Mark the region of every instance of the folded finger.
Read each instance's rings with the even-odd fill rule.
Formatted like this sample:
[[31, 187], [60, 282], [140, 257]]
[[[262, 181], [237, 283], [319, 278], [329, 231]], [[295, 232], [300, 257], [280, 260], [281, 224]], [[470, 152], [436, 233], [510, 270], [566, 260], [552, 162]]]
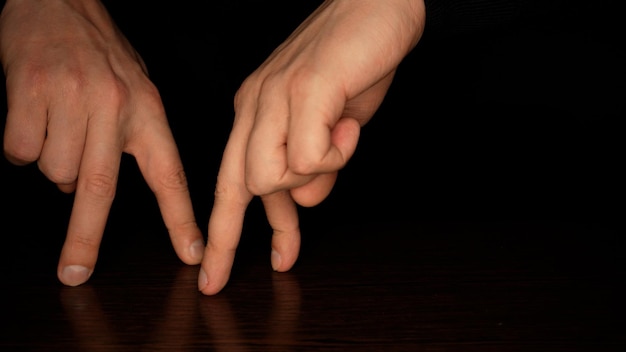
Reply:
[[[360, 129], [359, 123], [350, 116], [344, 116], [345, 97], [342, 93], [314, 80], [301, 87], [303, 91], [298, 94], [299, 99], [293, 99], [290, 106], [291, 115], [287, 143], [289, 147], [287, 156], [289, 168], [296, 174], [305, 175], [332, 173], [344, 167], [355, 151]], [[304, 92], [313, 92], [308, 95]]]
[[7, 103], [8, 108], [4, 136], [4, 152], [7, 159], [14, 164], [19, 165], [24, 165], [38, 159], [46, 136], [47, 118], [47, 101], [43, 94], [28, 82], [19, 72], [14, 70], [7, 72], [6, 81]]
[[268, 83], [266, 88], [260, 94], [254, 125], [250, 133], [246, 157], [246, 185], [251, 192], [256, 195], [263, 195], [300, 186], [310, 181], [314, 176], [294, 173], [289, 167], [287, 156], [290, 146], [288, 142], [288, 136], [291, 114], [286, 98], [281, 99], [282, 91]]
[[323, 201], [330, 193], [336, 181], [338, 173], [334, 172], [332, 173], [322, 174], [318, 175], [308, 183], [302, 186], [292, 189], [289, 191], [293, 200], [298, 204], [305, 207], [312, 207]]
[[282, 272], [291, 269], [298, 257], [299, 253], [301, 240], [298, 215], [296, 205], [287, 191], [283, 191], [261, 196], [268, 221], [273, 230], [272, 241], [271, 263], [274, 270]]
[[51, 100], [48, 107], [48, 115], [47, 134], [38, 163], [38, 167], [47, 178], [59, 186], [62, 191], [69, 192], [74, 191], [87, 131], [88, 114], [79, 96], [70, 97], [66, 95], [61, 99]]

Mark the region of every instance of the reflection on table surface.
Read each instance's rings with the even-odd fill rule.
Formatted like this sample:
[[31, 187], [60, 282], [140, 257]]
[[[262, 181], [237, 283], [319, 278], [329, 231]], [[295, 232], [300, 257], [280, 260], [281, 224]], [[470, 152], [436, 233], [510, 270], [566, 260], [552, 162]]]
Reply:
[[302, 256], [292, 271], [285, 273], [271, 272], [268, 254], [260, 240], [244, 240], [229, 284], [220, 294], [210, 297], [201, 295], [196, 289], [197, 267], [181, 265], [166, 245], [143, 247], [143, 255], [135, 256], [129, 253], [142, 253], [135, 242], [117, 256], [105, 249], [108, 259], [103, 261], [89, 283], [75, 288], [63, 287], [51, 276], [52, 270], [33, 270], [32, 263], [23, 267], [29, 271], [29, 278], [12, 272], [3, 283], [3, 291], [9, 295], [3, 301], [3, 330], [0, 345], [3, 349], [83, 351], [114, 350], [207, 350], [228, 351], [275, 350], [331, 350], [520, 351], [617, 351], [626, 346], [624, 327], [624, 242], [616, 231], [602, 226], [563, 224], [429, 224], [408, 222], [332, 228], [314, 238], [305, 238]]

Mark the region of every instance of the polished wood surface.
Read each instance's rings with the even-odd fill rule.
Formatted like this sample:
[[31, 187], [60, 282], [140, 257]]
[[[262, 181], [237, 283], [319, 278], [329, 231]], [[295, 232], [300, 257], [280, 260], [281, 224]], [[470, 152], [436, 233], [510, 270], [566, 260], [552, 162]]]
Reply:
[[[623, 131], [617, 123], [624, 115], [623, 45], [613, 37], [615, 22], [594, 17], [568, 18], [561, 22], [546, 21], [492, 31], [425, 40], [403, 64], [378, 114], [363, 128], [359, 148], [328, 199], [317, 207], [300, 209], [303, 238], [301, 257], [289, 273], [273, 273], [269, 261], [270, 232], [258, 199], [250, 207], [230, 283], [216, 297], [201, 296], [196, 287], [198, 266], [185, 266], [175, 257], [155, 201], [131, 157], [123, 157], [118, 189], [94, 275], [83, 287], [64, 287], [56, 280], [56, 265], [73, 199], [61, 193], [40, 174], [36, 164], [19, 167], [0, 161], [1, 228], [0, 351], [515, 351], [626, 351], [625, 242], [623, 220]], [[160, 89], [186, 169], [198, 221], [205, 231], [221, 152], [232, 122], [232, 97], [239, 84], [319, 2], [226, 2], [207, 12], [151, 2], [131, 9], [119, 2], [107, 2], [114, 17], [147, 62], [151, 76]]]
[[2, 350], [91, 351], [109, 350], [138, 351], [164, 350], [269, 351], [327, 350], [332, 351], [621, 351], [626, 345], [624, 291], [624, 238], [616, 229], [593, 225], [567, 224], [427, 223], [398, 221], [390, 223], [368, 222], [354, 226], [332, 228], [305, 236], [303, 254], [292, 272], [275, 274], [269, 267], [269, 252], [260, 239], [245, 239], [231, 281], [224, 291], [213, 297], [202, 296], [196, 289], [197, 267], [181, 265], [165, 242], [142, 235], [119, 236], [103, 250], [101, 262], [89, 283], [71, 289], [56, 282], [52, 265], [31, 249], [16, 249], [23, 261], [11, 260], [2, 281]]

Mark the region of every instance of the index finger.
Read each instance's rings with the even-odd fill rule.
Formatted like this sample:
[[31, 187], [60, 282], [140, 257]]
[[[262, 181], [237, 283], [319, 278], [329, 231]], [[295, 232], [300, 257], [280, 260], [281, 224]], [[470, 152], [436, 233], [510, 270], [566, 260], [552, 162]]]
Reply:
[[253, 196], [246, 188], [244, 176], [245, 148], [247, 137], [234, 129], [224, 152], [223, 159], [218, 174], [213, 207], [208, 224], [208, 238], [198, 279], [198, 287], [201, 292], [207, 295], [217, 294], [226, 284], [229, 278], [242, 230], [245, 212]]
[[121, 158], [122, 144], [119, 138], [116, 124], [102, 115], [91, 119], [87, 129], [85, 147], [79, 170], [76, 192], [66, 238], [59, 261], [57, 274], [60, 281], [65, 284], [71, 286], [79, 285], [87, 281], [93, 272], [98, 255], [99, 248], [109, 213], [115, 195]]

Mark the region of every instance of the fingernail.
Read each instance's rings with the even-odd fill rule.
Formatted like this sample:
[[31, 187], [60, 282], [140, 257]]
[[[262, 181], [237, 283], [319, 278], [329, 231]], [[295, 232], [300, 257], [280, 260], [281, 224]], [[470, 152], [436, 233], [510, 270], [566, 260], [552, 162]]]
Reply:
[[281, 256], [276, 250], [272, 249], [271, 256], [271, 264], [274, 271], [278, 270], [282, 261]]
[[205, 288], [208, 284], [208, 278], [204, 270], [201, 268], [199, 272], [198, 281], [198, 288], [200, 291]]
[[190, 245], [189, 249], [191, 257], [195, 262], [201, 262], [203, 255], [205, 247], [204, 243], [202, 239], [198, 239]]
[[87, 268], [83, 266], [79, 265], [69, 265], [64, 267], [61, 274], [62, 279], [61, 281], [65, 284], [69, 286], [77, 286], [87, 281], [91, 275], [91, 271]]

